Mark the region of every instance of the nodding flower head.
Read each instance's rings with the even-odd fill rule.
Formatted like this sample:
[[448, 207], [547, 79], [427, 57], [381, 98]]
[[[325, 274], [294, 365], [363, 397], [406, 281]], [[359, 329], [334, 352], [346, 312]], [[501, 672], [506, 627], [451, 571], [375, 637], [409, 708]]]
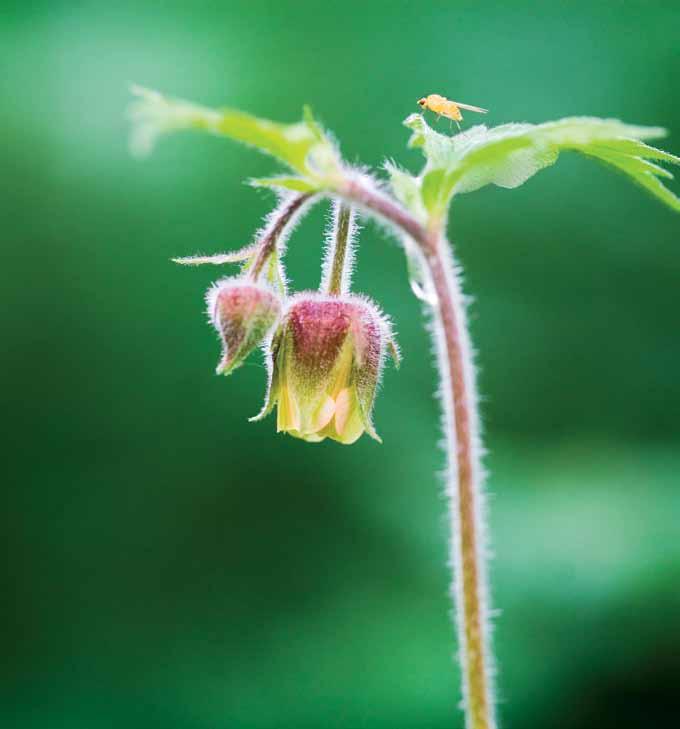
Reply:
[[207, 293], [208, 314], [211, 322], [219, 334], [223, 344], [223, 354], [216, 373], [228, 375], [241, 365], [250, 352], [265, 340], [280, 318], [282, 309], [281, 300], [272, 290], [263, 285], [236, 278], [226, 278], [216, 283]]
[[311, 442], [318, 442], [330, 438], [344, 444], [352, 444], [365, 432], [380, 442], [371, 420], [372, 408], [386, 353], [389, 348], [396, 357], [397, 352], [389, 322], [374, 304], [365, 298], [349, 295], [338, 297], [304, 292], [292, 298], [280, 326], [272, 339], [269, 390], [264, 408], [255, 419], [263, 417], [277, 405], [277, 430]]

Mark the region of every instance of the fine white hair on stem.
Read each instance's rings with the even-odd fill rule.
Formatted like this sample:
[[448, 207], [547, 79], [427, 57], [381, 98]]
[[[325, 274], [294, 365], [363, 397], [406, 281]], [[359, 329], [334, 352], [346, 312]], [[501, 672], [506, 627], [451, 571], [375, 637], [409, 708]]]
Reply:
[[345, 177], [344, 184], [335, 192], [347, 202], [358, 208], [366, 217], [370, 217], [386, 235], [395, 237], [400, 243], [405, 235], [416, 241], [420, 239], [424, 230], [420, 223], [386, 192], [383, 182], [361, 168], [351, 167], [345, 169]]
[[[450, 557], [453, 577], [451, 591], [455, 607], [455, 620], [458, 637], [458, 653], [463, 679], [463, 697], [469, 729], [478, 726], [495, 727], [493, 682], [495, 671], [490, 644], [491, 628], [488, 580], [486, 565], [490, 555], [486, 539], [486, 511], [484, 487], [485, 473], [482, 462], [484, 452], [481, 441], [473, 350], [466, 321], [466, 301], [461, 289], [460, 273], [454, 263], [449, 243], [443, 239], [438, 249], [439, 265], [433, 274], [448, 293], [449, 305], [446, 312], [441, 305], [434, 306], [430, 325], [440, 377], [439, 397], [442, 404], [442, 425], [444, 432], [444, 444], [447, 455], [446, 484], [451, 523]], [[460, 465], [461, 452], [468, 450], [469, 473], [462, 475]], [[455, 385], [451, 374], [460, 380], [458, 391], [464, 393], [465, 401], [454, 402]], [[461, 411], [465, 416], [466, 433], [457, 433], [457, 425], [461, 424]], [[449, 316], [454, 316], [455, 342], [452, 337]], [[452, 363], [452, 342], [457, 348], [458, 355]], [[476, 723], [474, 716], [485, 716], [484, 724]]]
[[298, 207], [288, 216], [288, 212], [294, 202], [301, 197], [299, 192], [280, 192], [276, 195], [278, 199], [276, 207], [265, 216], [264, 223], [255, 235], [255, 240], [261, 240], [271, 235], [278, 225], [281, 219], [287, 217], [284, 227], [278, 234], [276, 248], [279, 256], [283, 256], [286, 251], [288, 239], [306, 212], [313, 199], [310, 195], [308, 200]]
[[463, 688], [463, 703], [467, 729], [496, 729], [493, 692], [493, 676], [486, 564], [487, 553], [482, 458], [473, 355], [467, 324], [464, 299], [448, 242], [443, 234], [443, 220], [427, 227], [383, 190], [375, 180], [360, 171], [351, 170], [338, 192], [345, 200], [371, 215], [387, 222], [392, 231], [411, 238], [423, 250], [418, 262], [425, 265], [424, 292], [432, 291], [431, 304], [434, 313], [432, 328], [438, 363], [447, 463], [447, 492], [450, 504], [452, 581]]
[[356, 240], [359, 229], [357, 222], [355, 209], [338, 199], [333, 197], [331, 204], [331, 212], [325, 234], [325, 243], [320, 290], [338, 295], [343, 295], [349, 292], [354, 268]]
[[279, 194], [278, 204], [265, 218], [263, 226], [255, 233], [253, 247], [259, 249], [252, 264], [252, 269], [255, 279], [259, 277], [263, 271], [267, 260], [272, 254], [276, 253], [276, 263], [278, 270], [278, 278], [281, 284], [283, 296], [287, 294], [287, 280], [282, 260], [287, 248], [287, 241], [297, 225], [318, 197], [314, 195], [287, 192]]

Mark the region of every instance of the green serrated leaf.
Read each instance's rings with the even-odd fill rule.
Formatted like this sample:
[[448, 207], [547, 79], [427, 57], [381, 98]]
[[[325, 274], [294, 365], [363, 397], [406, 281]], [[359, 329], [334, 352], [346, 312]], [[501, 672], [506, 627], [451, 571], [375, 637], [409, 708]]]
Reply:
[[[604, 148], [621, 153], [660, 161], [664, 161], [676, 164], [680, 164], [680, 157], [648, 145], [636, 139], [615, 139], [601, 142], [597, 145]], [[665, 133], [665, 129], [660, 131]]]
[[588, 153], [624, 173], [649, 192], [667, 204], [673, 209], [680, 212], [680, 199], [671, 192], [658, 178], [662, 176], [673, 179], [673, 177], [669, 172], [641, 158], [628, 156], [607, 151], [606, 149], [596, 149]]
[[[294, 124], [283, 124], [264, 119], [233, 109], [212, 109], [181, 100], [167, 97], [155, 91], [136, 86], [131, 90], [139, 99], [129, 108], [129, 116], [134, 124], [131, 140], [131, 149], [138, 154], [148, 154], [160, 135], [187, 129], [195, 129], [226, 136], [259, 149], [277, 158], [299, 173], [305, 175], [332, 174], [331, 166], [339, 164], [339, 158], [332, 142], [313, 119], [309, 110], [305, 114], [305, 120]], [[328, 169], [319, 170], [318, 159], [323, 160]], [[313, 166], [309, 164], [309, 158], [313, 154], [315, 161]]]
[[538, 125], [526, 124], [510, 124], [488, 129], [483, 124], [451, 137], [432, 130], [421, 115], [413, 114], [403, 122], [413, 131], [409, 145], [423, 150], [427, 162], [421, 174], [421, 201], [432, 218], [443, 218], [452, 197], [456, 194], [473, 191], [489, 184], [510, 188], [521, 185], [540, 170], [555, 163], [562, 150], [572, 150], [598, 159], [616, 167], [672, 208], [679, 209], [680, 200], [660, 182], [659, 177], [672, 178], [671, 174], [650, 160], [680, 164], [680, 158], [645, 144], [642, 139], [664, 136], [665, 132], [662, 128], [627, 125], [617, 120], [607, 120], [589, 117], [574, 117]]
[[633, 163], [630, 169], [634, 169], [638, 172], [649, 172], [655, 175], [669, 179], [673, 179], [673, 175], [666, 169], [642, 157], [619, 153], [621, 152], [609, 145], [601, 145], [597, 144], [584, 153], [596, 157], [605, 161], [629, 161]]

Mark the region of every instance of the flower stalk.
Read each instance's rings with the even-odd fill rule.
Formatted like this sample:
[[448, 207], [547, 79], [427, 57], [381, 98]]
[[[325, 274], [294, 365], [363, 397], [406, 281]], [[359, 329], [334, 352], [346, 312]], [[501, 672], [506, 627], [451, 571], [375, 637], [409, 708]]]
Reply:
[[256, 253], [249, 272], [251, 280], [257, 281], [267, 261], [276, 250], [287, 228], [292, 226], [297, 216], [301, 211], [306, 202], [310, 201], [313, 196], [311, 193], [303, 193], [284, 198], [282, 203], [273, 213], [260, 237]]
[[349, 292], [354, 255], [353, 246], [356, 227], [354, 210], [351, 206], [343, 202], [333, 201], [333, 209], [332, 226], [328, 237], [326, 258], [322, 277], [321, 290], [332, 296], [338, 296]]

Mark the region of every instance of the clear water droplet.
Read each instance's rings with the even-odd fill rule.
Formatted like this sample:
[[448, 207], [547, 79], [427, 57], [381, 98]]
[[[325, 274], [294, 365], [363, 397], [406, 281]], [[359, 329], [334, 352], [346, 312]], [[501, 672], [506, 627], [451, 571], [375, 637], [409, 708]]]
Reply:
[[404, 243], [404, 249], [407, 259], [407, 268], [410, 287], [414, 295], [420, 300], [433, 307], [437, 305], [437, 298], [425, 267], [422, 255], [410, 239], [409, 241]]

